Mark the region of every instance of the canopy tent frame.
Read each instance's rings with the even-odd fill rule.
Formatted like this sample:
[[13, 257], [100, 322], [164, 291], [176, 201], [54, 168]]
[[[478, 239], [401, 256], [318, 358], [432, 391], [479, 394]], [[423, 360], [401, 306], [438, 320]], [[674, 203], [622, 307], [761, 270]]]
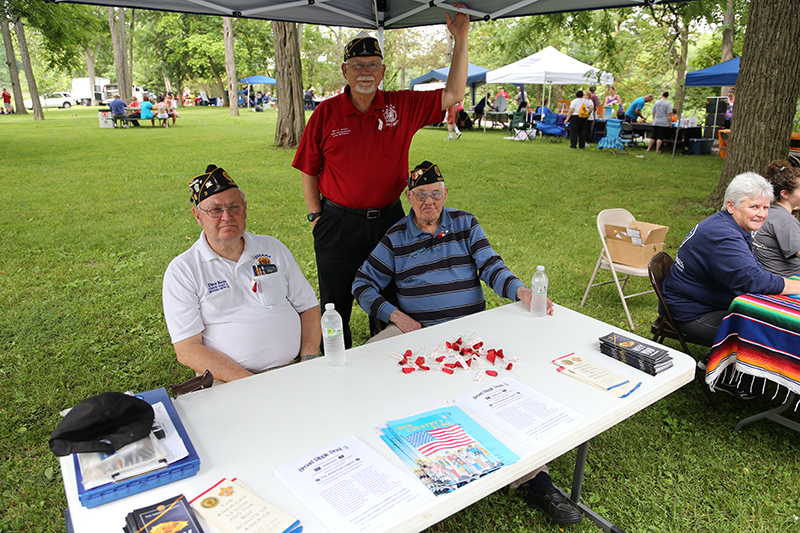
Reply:
[[238, 83], [243, 83], [247, 84], [247, 108], [250, 109], [250, 102], [251, 86], [256, 84], [269, 85], [275, 85], [277, 81], [273, 78], [268, 76], [262, 75], [256, 75], [240, 79]]
[[[684, 87], [714, 87], [735, 86], [738, 80], [738, 76], [740, 65], [740, 57], [697, 71], [685, 74]], [[678, 135], [680, 128], [680, 123], [676, 130], [673, 145], [672, 162], [674, 162]], [[683, 110], [683, 105], [685, 102], [685, 90], [683, 91], [681, 103], [681, 113]]]

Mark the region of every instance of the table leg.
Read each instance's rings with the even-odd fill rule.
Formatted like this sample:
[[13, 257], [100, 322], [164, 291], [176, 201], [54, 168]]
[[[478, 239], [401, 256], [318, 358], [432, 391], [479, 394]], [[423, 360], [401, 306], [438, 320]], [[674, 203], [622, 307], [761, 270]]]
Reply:
[[612, 523], [601, 515], [592, 510], [580, 501], [580, 496], [588, 452], [589, 440], [578, 446], [575, 469], [573, 475], [572, 492], [569, 496], [563, 489], [556, 487], [565, 497], [569, 498], [582, 514], [590, 520], [605, 533], [625, 533], [622, 529]]
[[767, 419], [771, 420], [795, 431], [800, 432], [800, 424], [794, 421], [784, 417], [781, 414], [792, 407], [797, 399], [795, 393], [791, 393], [783, 404], [776, 408], [762, 412], [742, 420], [735, 426], [734, 431], [738, 433], [742, 431], [744, 427], [757, 421]]

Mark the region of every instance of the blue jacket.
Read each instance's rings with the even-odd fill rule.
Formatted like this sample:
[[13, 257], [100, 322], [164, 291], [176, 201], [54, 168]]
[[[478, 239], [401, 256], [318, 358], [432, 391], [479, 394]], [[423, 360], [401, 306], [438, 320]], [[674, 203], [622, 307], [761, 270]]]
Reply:
[[726, 210], [721, 210], [702, 221], [689, 232], [680, 247], [673, 266], [663, 284], [663, 295], [673, 317], [677, 322], [690, 322], [710, 312], [727, 309], [735, 297], [746, 293], [777, 294], [783, 291], [785, 283], [783, 278], [765, 270], [753, 254], [751, 234], [741, 228]]
[[360, 306], [369, 314], [386, 322], [396, 308], [378, 293], [394, 279], [400, 309], [421, 324], [430, 325], [450, 320], [484, 310], [485, 304], [481, 280], [488, 284], [501, 297], [516, 300], [516, 291], [524, 284], [511, 272], [491, 246], [476, 218], [469, 212], [443, 208], [442, 219], [435, 235], [421, 231], [413, 220], [413, 211], [390, 228], [356, 274], [352, 291]]

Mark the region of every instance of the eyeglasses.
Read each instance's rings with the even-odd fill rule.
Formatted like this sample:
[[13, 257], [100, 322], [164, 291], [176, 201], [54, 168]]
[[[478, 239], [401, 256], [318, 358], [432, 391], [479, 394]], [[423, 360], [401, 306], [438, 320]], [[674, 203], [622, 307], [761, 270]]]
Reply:
[[362, 71], [366, 69], [371, 72], [377, 72], [382, 67], [382, 63], [371, 63], [367, 64], [358, 62], [353, 62], [351, 63], [346, 63], [346, 65], [356, 71]]
[[429, 197], [435, 202], [442, 200], [443, 196], [443, 191], [436, 190], [431, 192], [421, 191], [411, 191], [418, 202], [425, 202]]
[[243, 204], [231, 204], [227, 206], [217, 206], [209, 209], [205, 209], [201, 207], [197, 206], [200, 210], [206, 213], [209, 217], [214, 218], [219, 218], [222, 216], [223, 212], [227, 210], [230, 215], [235, 216], [240, 214], [244, 211], [245, 207]]

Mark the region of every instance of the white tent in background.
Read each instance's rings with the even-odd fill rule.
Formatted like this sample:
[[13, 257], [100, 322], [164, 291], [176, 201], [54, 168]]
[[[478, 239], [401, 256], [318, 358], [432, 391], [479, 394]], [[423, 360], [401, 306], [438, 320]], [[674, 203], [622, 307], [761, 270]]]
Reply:
[[595, 83], [608, 85], [613, 84], [613, 76], [567, 55], [550, 46], [539, 52], [510, 64], [486, 73], [486, 83], [550, 85], [566, 85]]

